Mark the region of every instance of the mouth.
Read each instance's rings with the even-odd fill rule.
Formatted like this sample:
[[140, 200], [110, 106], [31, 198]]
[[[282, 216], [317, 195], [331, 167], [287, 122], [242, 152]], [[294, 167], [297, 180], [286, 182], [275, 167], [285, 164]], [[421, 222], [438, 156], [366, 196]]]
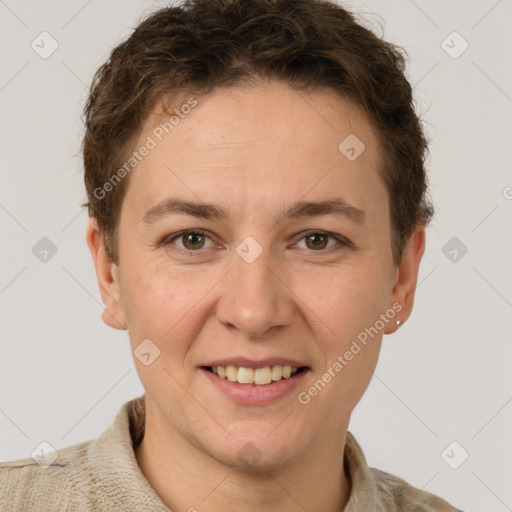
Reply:
[[251, 366], [220, 365], [204, 366], [201, 368], [229, 382], [252, 386], [268, 386], [283, 380], [289, 379], [309, 369], [307, 366], [294, 366], [290, 364], [279, 364], [253, 367], [252, 363]]
[[250, 359], [244, 356], [213, 360], [198, 368], [203, 375], [212, 386], [215, 393], [219, 392], [231, 402], [239, 405], [256, 406], [261, 406], [286, 399], [292, 399], [298, 387], [304, 385], [304, 380], [312, 369], [302, 361], [283, 357], [270, 357], [262, 359]]

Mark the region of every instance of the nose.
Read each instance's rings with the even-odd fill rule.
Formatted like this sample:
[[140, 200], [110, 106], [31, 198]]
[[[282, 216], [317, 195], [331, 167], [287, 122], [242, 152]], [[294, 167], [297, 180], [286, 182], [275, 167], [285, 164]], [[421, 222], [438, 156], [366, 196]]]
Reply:
[[279, 269], [279, 264], [269, 258], [264, 250], [253, 262], [249, 263], [235, 253], [233, 267], [223, 281], [222, 295], [217, 305], [216, 313], [218, 321], [230, 329], [238, 329], [248, 338], [261, 338], [277, 328], [290, 325], [294, 315], [293, 293]]

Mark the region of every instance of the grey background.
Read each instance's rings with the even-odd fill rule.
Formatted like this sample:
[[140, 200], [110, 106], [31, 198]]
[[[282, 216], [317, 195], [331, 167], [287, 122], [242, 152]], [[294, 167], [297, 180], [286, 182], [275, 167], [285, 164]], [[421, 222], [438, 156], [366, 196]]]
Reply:
[[[511, 111], [511, 0], [408, 0], [345, 1], [364, 17], [367, 25], [378, 30], [381, 23], [386, 38], [406, 48], [410, 57], [408, 73], [431, 139], [430, 182], [438, 214], [428, 231], [427, 250], [422, 264], [414, 314], [396, 335], [384, 338], [381, 359], [370, 388], [353, 415], [351, 430], [364, 448], [370, 464], [396, 474], [418, 487], [440, 495], [464, 511], [512, 511], [512, 471], [511, 300]], [[92, 263], [84, 238], [87, 215], [78, 205], [85, 199], [78, 151], [82, 132], [80, 116], [92, 75], [116, 43], [129, 34], [141, 16], [165, 3], [144, 1], [28, 1], [0, 0], [0, 113], [1, 180], [0, 197], [1, 254], [0, 279], [0, 461], [27, 457], [42, 440], [59, 448], [97, 437], [108, 425], [123, 402], [144, 393], [134, 367], [126, 333], [107, 328], [100, 319], [102, 308]], [[45, 60], [30, 47], [45, 30], [58, 42], [58, 49]], [[44, 264], [31, 250], [42, 237], [50, 239], [58, 251]], [[457, 31], [470, 46], [459, 58], [452, 58], [442, 47], [443, 39], [453, 56], [464, 42], [451, 32]], [[470, 457], [455, 470], [444, 461], [458, 462], [464, 449]], [[447, 450], [444, 460], [441, 453], [453, 440], [460, 444]], [[463, 257], [460, 242], [468, 249]]]

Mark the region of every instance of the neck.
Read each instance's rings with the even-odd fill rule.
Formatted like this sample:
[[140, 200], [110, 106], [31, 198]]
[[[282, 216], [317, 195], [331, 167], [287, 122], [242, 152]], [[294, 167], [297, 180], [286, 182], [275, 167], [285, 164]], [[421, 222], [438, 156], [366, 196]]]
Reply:
[[247, 469], [225, 464], [217, 460], [168, 425], [163, 430], [155, 420], [154, 415], [146, 411], [146, 426], [143, 440], [135, 449], [135, 454], [142, 471], [155, 491], [171, 510], [209, 512], [221, 510], [280, 512], [295, 512], [299, 510], [330, 512], [338, 512], [344, 509], [350, 494], [350, 480], [343, 463], [343, 448], [345, 444], [346, 428], [335, 432], [324, 441], [285, 466], [271, 469]]

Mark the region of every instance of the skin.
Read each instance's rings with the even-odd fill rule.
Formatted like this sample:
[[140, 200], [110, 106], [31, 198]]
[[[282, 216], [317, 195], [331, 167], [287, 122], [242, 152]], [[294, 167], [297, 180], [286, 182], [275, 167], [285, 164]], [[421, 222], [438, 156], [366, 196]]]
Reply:
[[[381, 155], [374, 129], [359, 107], [327, 90], [301, 94], [280, 83], [218, 90], [198, 100], [198, 105], [132, 171], [121, 211], [118, 237], [119, 265], [115, 265], [106, 254], [96, 222], [90, 219], [86, 237], [92, 255], [105, 308], [103, 319], [110, 327], [128, 329], [132, 351], [147, 337], [160, 349], [160, 356], [148, 366], [133, 358], [146, 393], [146, 434], [135, 453], [144, 474], [165, 503], [176, 512], [195, 508], [200, 511], [294, 511], [301, 507], [309, 511], [340, 511], [350, 496], [350, 477], [344, 472], [342, 453], [350, 416], [368, 386], [377, 362], [383, 334], [391, 334], [410, 316], [425, 239], [424, 226], [417, 226], [408, 242], [399, 265], [393, 264], [388, 194], [379, 173]], [[299, 360], [311, 368], [298, 389], [264, 406], [237, 405], [219, 391], [198, 368], [210, 360], [239, 355], [254, 359], [281, 356]], [[307, 390], [349, 347], [358, 334], [374, 322], [397, 302], [403, 309], [306, 406], [297, 401], [298, 392]], [[144, 213], [169, 196], [215, 203], [230, 213], [224, 221], [172, 214], [150, 225], [143, 222]], [[338, 197], [364, 211], [364, 224], [333, 214], [284, 219], [281, 212], [297, 200], [318, 201]], [[338, 144], [353, 132], [367, 147], [355, 161], [349, 161], [338, 149]], [[256, 239], [264, 252], [249, 264], [235, 250], [248, 235]], [[258, 448], [260, 459], [249, 468], [236, 455], [248, 441]], [[320, 238], [320, 249], [308, 241], [305, 230], [333, 233], [351, 241], [346, 245], [333, 238]], [[207, 230], [207, 237], [187, 243], [187, 237], [170, 238], [185, 228]], [[155, 125], [153, 115], [139, 138], [144, 141]], [[176, 247], [188, 251], [192, 256], [178, 254]], [[152, 114], [159, 115], [161, 106], [156, 105]]]

